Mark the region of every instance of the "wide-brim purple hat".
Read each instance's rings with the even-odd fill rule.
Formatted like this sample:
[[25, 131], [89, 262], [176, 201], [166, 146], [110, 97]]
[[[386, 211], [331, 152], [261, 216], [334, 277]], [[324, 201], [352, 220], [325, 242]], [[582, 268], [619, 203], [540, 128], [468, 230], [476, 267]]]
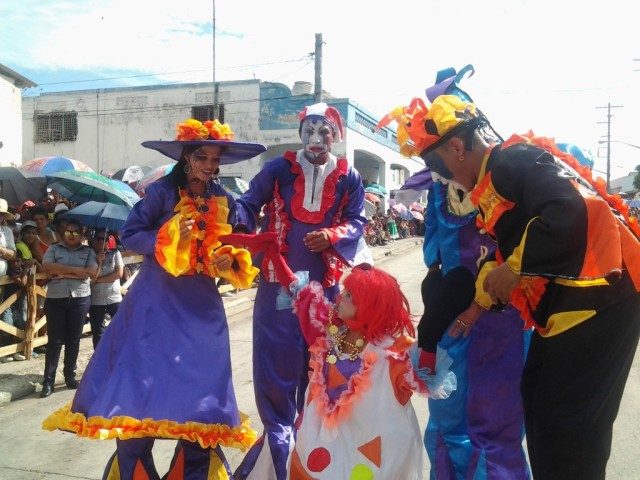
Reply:
[[175, 160], [180, 160], [185, 147], [195, 146], [216, 145], [222, 147], [220, 159], [220, 165], [231, 164], [250, 159], [266, 151], [266, 147], [262, 144], [232, 141], [233, 133], [227, 124], [221, 124], [216, 120], [202, 123], [194, 119], [190, 119], [177, 125], [177, 135], [175, 140], [167, 141], [144, 141], [141, 146], [155, 150]]

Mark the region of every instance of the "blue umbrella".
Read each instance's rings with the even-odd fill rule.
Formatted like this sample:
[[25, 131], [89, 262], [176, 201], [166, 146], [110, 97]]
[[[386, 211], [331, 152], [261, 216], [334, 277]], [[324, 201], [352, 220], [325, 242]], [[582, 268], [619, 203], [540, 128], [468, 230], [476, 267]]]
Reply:
[[71, 218], [76, 220], [86, 226], [94, 228], [105, 228], [111, 231], [119, 231], [124, 224], [130, 212], [130, 208], [126, 205], [103, 202], [89, 201], [74, 208], [63, 214], [63, 218]]

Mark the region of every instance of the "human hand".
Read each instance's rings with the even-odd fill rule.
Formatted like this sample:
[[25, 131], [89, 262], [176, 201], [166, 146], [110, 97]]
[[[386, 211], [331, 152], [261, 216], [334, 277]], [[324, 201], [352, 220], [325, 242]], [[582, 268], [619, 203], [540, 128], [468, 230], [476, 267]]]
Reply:
[[179, 224], [180, 232], [180, 241], [190, 240], [191, 233], [195, 220], [191, 219], [191, 220], [181, 215]]
[[510, 300], [512, 291], [516, 288], [520, 281], [520, 275], [512, 271], [506, 263], [502, 264], [488, 273], [484, 281], [483, 286], [484, 290], [489, 294], [494, 303], [498, 303], [507, 304]]
[[306, 234], [303, 240], [304, 243], [310, 251], [316, 253], [328, 249], [331, 245], [328, 234], [322, 230], [315, 230], [317, 231], [310, 232]]
[[213, 263], [216, 269], [219, 271], [227, 270], [231, 268], [233, 263], [233, 260], [231, 256], [227, 254], [224, 254], [217, 256], [213, 259]]
[[484, 311], [482, 307], [474, 301], [472, 301], [470, 306], [456, 318], [449, 329], [448, 334], [452, 337], [457, 337], [461, 334], [466, 338], [469, 334], [475, 322]]

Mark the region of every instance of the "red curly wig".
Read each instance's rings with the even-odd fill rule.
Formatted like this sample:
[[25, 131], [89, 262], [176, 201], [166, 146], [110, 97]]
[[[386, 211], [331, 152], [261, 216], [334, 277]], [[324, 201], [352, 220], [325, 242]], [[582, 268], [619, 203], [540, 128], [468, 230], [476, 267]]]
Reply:
[[363, 332], [367, 339], [376, 340], [386, 335], [397, 337], [405, 332], [415, 338], [415, 330], [411, 320], [409, 302], [401, 291], [396, 279], [384, 271], [366, 264], [355, 266], [351, 273], [344, 279], [344, 288], [349, 291], [356, 309], [355, 317], [349, 323], [353, 329]]

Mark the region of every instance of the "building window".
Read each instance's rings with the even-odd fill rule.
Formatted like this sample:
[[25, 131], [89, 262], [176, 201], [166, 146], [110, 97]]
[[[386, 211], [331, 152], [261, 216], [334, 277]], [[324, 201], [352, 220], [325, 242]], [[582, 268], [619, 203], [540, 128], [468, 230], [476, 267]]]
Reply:
[[196, 119], [202, 122], [210, 120], [218, 119], [222, 123], [224, 123], [224, 112], [225, 114], [224, 104], [219, 104], [218, 107], [219, 114], [217, 116], [215, 106], [211, 104], [212, 105], [201, 105], [192, 107], [192, 111], [191, 114], [192, 118]]
[[394, 185], [403, 185], [405, 182], [405, 169], [393, 168], [391, 170], [391, 184]]
[[356, 113], [355, 116], [355, 122], [374, 132], [376, 128], [376, 124], [358, 113]]
[[46, 114], [36, 114], [35, 118], [36, 128], [36, 143], [50, 143], [62, 141], [76, 141], [78, 132], [77, 112], [54, 112]]

